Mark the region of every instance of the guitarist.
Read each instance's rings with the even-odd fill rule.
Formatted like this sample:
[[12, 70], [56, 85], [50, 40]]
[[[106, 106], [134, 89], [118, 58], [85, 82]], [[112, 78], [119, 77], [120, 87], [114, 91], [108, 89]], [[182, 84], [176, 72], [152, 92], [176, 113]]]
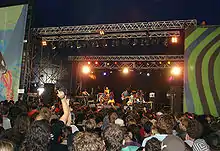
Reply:
[[125, 105], [126, 105], [129, 100], [130, 96], [129, 89], [128, 88], [121, 94], [122, 104]]

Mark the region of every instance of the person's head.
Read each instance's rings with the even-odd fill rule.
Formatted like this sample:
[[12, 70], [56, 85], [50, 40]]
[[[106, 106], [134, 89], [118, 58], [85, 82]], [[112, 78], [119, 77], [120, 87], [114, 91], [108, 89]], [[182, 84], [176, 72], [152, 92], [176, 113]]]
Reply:
[[213, 151], [219, 151], [220, 149], [220, 132], [214, 132], [216, 133], [212, 133], [207, 136], [206, 141], [207, 143]]
[[187, 135], [186, 133], [186, 140], [191, 139], [197, 139], [201, 137], [203, 132], [203, 128], [201, 124], [196, 120], [190, 120], [189, 119], [188, 124], [186, 131]]
[[110, 123], [114, 124], [116, 119], [118, 118], [118, 117], [117, 113], [113, 112], [112, 112], [109, 117]]
[[161, 134], [172, 134], [172, 131], [175, 125], [175, 121], [173, 117], [173, 116], [166, 114], [164, 114], [160, 116], [157, 122], [158, 133], [159, 132]]
[[29, 130], [31, 122], [30, 119], [26, 113], [23, 113], [19, 115], [18, 116], [15, 121], [13, 129], [18, 133], [24, 135], [25, 135], [28, 130]]
[[147, 142], [145, 146], [145, 151], [161, 151], [161, 142], [156, 138], [154, 137], [149, 140]]
[[21, 147], [21, 151], [34, 151], [36, 150], [41, 151], [47, 151], [49, 146], [51, 135], [50, 129], [49, 122], [45, 120], [41, 120], [37, 121], [34, 121], [26, 135], [25, 139], [22, 144]]
[[103, 140], [97, 135], [92, 133], [86, 132], [81, 132], [77, 133], [73, 140], [73, 151], [105, 151], [105, 144]]
[[86, 120], [85, 125], [85, 131], [90, 132], [94, 131], [94, 130], [96, 127], [96, 121], [93, 119], [88, 119], [90, 120]]
[[141, 141], [140, 128], [136, 125], [129, 125], [131, 126], [127, 126], [129, 127], [127, 128], [130, 133], [131, 131], [133, 138], [132, 136], [132, 140], [136, 142], [141, 143]]
[[120, 126], [112, 124], [110, 125], [106, 128], [104, 129], [103, 133], [103, 137], [105, 141], [106, 147], [109, 150], [113, 151], [117, 151], [121, 150], [124, 137], [124, 135], [123, 131], [120, 127]]
[[48, 121], [51, 119], [52, 114], [49, 108], [45, 107], [43, 107], [42, 109], [41, 107], [41, 111], [40, 109], [38, 116], [37, 114], [36, 120], [40, 120], [44, 119]]
[[187, 127], [188, 127], [188, 123], [189, 119], [185, 118], [182, 118], [180, 121], [179, 126], [180, 130], [185, 131], [186, 131]]
[[8, 141], [4, 140], [0, 140], [0, 151], [14, 151], [14, 147], [12, 143]]
[[4, 105], [1, 110], [2, 110], [1, 113], [2, 111], [2, 115], [7, 116], [9, 112], [9, 107], [6, 105]]
[[150, 134], [152, 133], [152, 129], [153, 125], [149, 120], [148, 122], [146, 122], [143, 126], [145, 133], [149, 135]]

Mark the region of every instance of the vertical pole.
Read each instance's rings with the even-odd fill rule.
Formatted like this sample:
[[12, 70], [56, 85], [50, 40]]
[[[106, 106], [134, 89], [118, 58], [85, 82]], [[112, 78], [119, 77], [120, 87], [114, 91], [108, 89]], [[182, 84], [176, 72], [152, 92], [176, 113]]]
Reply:
[[72, 61], [71, 66], [71, 73], [70, 77], [71, 75], [70, 80], [71, 80], [70, 83], [70, 89], [69, 90], [72, 95], [73, 89], [72, 91], [73, 79], [73, 75], [74, 63]]

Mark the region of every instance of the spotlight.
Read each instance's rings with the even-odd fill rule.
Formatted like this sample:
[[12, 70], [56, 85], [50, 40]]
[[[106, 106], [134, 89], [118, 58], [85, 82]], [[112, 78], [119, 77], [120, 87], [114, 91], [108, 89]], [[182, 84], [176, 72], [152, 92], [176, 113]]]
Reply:
[[170, 65], [172, 63], [169, 61], [166, 63]]
[[88, 65], [92, 64], [90, 63], [92, 62], [88, 62]]
[[83, 66], [82, 71], [85, 75], [86, 74], [90, 73], [91, 70], [89, 66]]
[[147, 73], [147, 76], [150, 76], [150, 73]]
[[101, 35], [105, 35], [105, 32], [102, 30], [100, 30], [99, 33]]
[[107, 66], [111, 65], [109, 64], [111, 63], [107, 63]]
[[171, 74], [175, 76], [177, 76], [181, 74], [181, 68], [179, 67], [173, 67], [171, 70]]
[[178, 38], [176, 37], [172, 37], [171, 40], [171, 42], [176, 44], [177, 42], [178, 44]]
[[95, 65], [98, 65], [98, 62], [96, 60]]
[[119, 63], [115, 62], [113, 63], [116, 65]]
[[45, 89], [43, 88], [38, 88], [37, 90], [40, 97], [42, 95]]
[[111, 74], [114, 72], [110, 71]]
[[106, 76], [107, 74], [108, 73], [104, 72], [103, 75]]
[[42, 46], [47, 46], [47, 42], [46, 41], [42, 41]]
[[124, 74], [128, 74], [129, 72], [129, 70], [126, 66], [123, 70], [123, 71]]

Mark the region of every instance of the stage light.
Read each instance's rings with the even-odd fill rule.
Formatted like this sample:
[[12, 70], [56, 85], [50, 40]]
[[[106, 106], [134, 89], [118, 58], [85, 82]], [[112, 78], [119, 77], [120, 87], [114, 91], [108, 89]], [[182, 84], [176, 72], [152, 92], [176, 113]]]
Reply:
[[47, 46], [47, 42], [46, 41], [42, 41], [42, 46]]
[[118, 62], [114, 62], [115, 66], [117, 63]]
[[90, 63], [92, 62], [88, 62], [88, 65], [92, 64]]
[[123, 71], [124, 74], [128, 74], [129, 72], [129, 70], [126, 66], [123, 70]]
[[108, 73], [104, 72], [103, 75], [106, 76], [107, 74]]
[[171, 70], [171, 74], [175, 76], [177, 76], [181, 74], [181, 68], [179, 67], [173, 67]]
[[105, 32], [102, 30], [100, 30], [99, 33], [101, 35], [105, 35]]
[[142, 73], [143, 72], [138, 73], [141, 75]]
[[172, 63], [169, 61], [166, 63], [170, 65]]
[[111, 74], [114, 72], [110, 71]]
[[162, 64], [162, 62], [159, 62], [159, 64]]
[[83, 66], [82, 71], [85, 75], [86, 74], [90, 73], [91, 70], [89, 66]]
[[38, 88], [37, 90], [40, 97], [42, 95], [45, 89], [43, 88]]
[[95, 65], [98, 65], [98, 62], [96, 60]]
[[150, 73], [147, 73], [147, 76], [150, 76]]
[[178, 43], [178, 38], [176, 37], [172, 37], [171, 40], [172, 43]]
[[107, 63], [107, 66], [111, 65], [109, 64], [111, 63]]

